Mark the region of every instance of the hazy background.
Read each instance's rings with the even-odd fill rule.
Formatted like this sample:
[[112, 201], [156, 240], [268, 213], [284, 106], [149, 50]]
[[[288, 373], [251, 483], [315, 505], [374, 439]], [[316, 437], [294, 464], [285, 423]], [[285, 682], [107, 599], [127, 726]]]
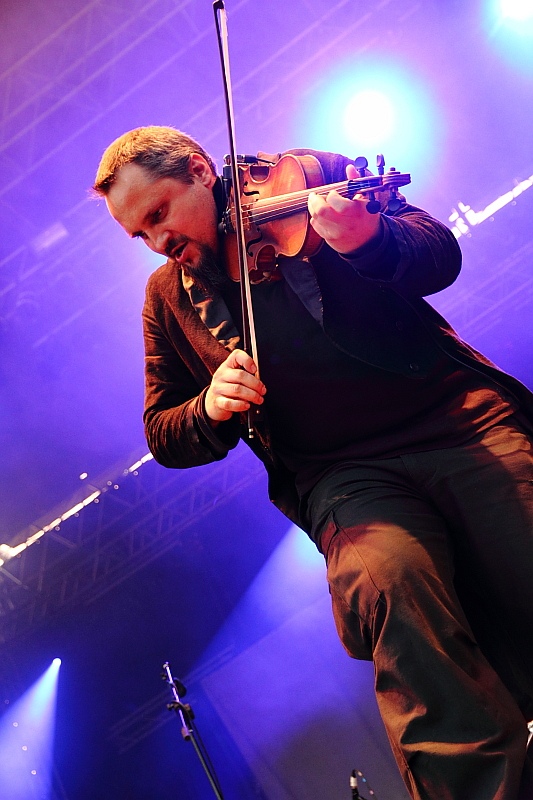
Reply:
[[[102, 150], [123, 131], [144, 124], [173, 124], [197, 138], [220, 164], [228, 148], [212, 3], [202, 0], [47, 0], [2, 0], [0, 15], [0, 543], [18, 544], [97, 489], [103, 496], [0, 570], [0, 624], [4, 641], [0, 700], [12, 705], [57, 655], [61, 657], [53, 792], [60, 798], [205, 798], [210, 791], [165, 704], [170, 699], [159, 681], [160, 665], [169, 658], [177, 674], [189, 677], [192, 699], [228, 797], [315, 798], [348, 796], [349, 770], [363, 769], [380, 800], [405, 797], [373, 705], [371, 666], [347, 660], [333, 633], [321, 564], [266, 498], [262, 470], [241, 446], [227, 463], [185, 473], [169, 472], [151, 462], [127, 472], [147, 451], [142, 432], [142, 349], [140, 315], [146, 278], [159, 262], [140, 242], [130, 242], [88, 193]], [[465, 227], [467, 207], [479, 212], [533, 175], [532, 115], [533, 22], [502, 20], [498, 2], [310, 0], [235, 0], [227, 3], [238, 151], [250, 153], [306, 146], [373, 158], [382, 150], [389, 164], [413, 175], [406, 196], [445, 221], [459, 211], [465, 264], [458, 282], [432, 301], [470, 342], [533, 388], [531, 302], [533, 190], [526, 190], [480, 225]]]

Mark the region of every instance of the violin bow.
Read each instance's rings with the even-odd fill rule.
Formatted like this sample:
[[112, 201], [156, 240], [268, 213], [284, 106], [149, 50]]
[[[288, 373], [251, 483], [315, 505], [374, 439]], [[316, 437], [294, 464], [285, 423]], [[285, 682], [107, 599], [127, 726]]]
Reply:
[[[227, 17], [223, 0], [215, 0], [213, 7], [222, 71], [226, 109], [230, 154], [231, 179], [233, 188], [233, 201], [235, 213], [235, 227], [237, 242], [237, 251], [241, 292], [241, 302], [243, 329], [243, 348], [253, 359], [257, 367], [256, 377], [259, 377], [259, 364], [249, 275], [247, 265], [245, 236], [240, 191], [240, 187], [235, 139], [235, 131], [230, 71], [227, 23]], [[248, 413], [248, 438], [254, 438], [251, 409]]]

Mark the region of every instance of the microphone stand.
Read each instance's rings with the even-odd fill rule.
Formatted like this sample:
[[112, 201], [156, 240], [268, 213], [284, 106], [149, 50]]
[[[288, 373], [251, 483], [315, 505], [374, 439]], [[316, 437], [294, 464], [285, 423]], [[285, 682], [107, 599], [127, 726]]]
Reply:
[[352, 800], [367, 800], [359, 793], [358, 786], [358, 778], [360, 778], [364, 784], [366, 784], [371, 798], [378, 800], [373, 790], [369, 786], [367, 781], [362, 772], [355, 769], [351, 771], [350, 780], [351, 796]]
[[180, 719], [182, 725], [181, 730], [182, 736], [185, 741], [191, 741], [202, 766], [206, 774], [217, 800], [224, 800], [221, 790], [219, 782], [208, 754], [199, 734], [193, 723], [194, 716], [190, 704], [183, 704], [180, 698], [180, 692], [183, 697], [186, 692], [186, 687], [177, 679], [172, 676], [169, 663], [165, 662], [163, 666], [164, 671], [162, 676], [171, 688], [172, 694], [174, 699], [172, 703], [167, 704], [167, 708], [176, 712]]

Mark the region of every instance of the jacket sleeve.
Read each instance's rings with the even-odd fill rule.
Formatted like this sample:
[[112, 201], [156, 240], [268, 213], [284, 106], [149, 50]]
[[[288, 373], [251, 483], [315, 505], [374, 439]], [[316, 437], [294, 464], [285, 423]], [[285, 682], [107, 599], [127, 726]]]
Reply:
[[[383, 199], [381, 215], [382, 222], [380, 239], [352, 253], [342, 256], [360, 276], [370, 280], [383, 282], [408, 299], [424, 297], [443, 290], [454, 282], [461, 269], [461, 252], [457, 241], [448, 227], [420, 208], [404, 203], [397, 212], [390, 212], [387, 207], [387, 201]], [[322, 168], [326, 184], [344, 180], [346, 176], [346, 167], [353, 160], [337, 154], [316, 151], [292, 150], [295, 155], [311, 154], [318, 158]]]
[[[207, 464], [223, 458], [237, 444], [239, 437], [238, 418], [219, 425], [216, 431], [210, 426], [205, 413], [204, 400], [210, 378], [207, 369], [200, 377], [200, 369], [193, 370], [194, 355], [183, 331], [179, 329], [176, 321], [170, 337], [169, 330], [172, 319], [168, 306], [153, 285], [154, 281], [149, 279], [143, 313], [143, 329], [145, 349], [145, 393], [144, 416], [145, 433], [150, 450], [158, 462], [167, 467], [184, 468]], [[189, 367], [182, 356], [189, 356]]]
[[455, 281], [461, 269], [461, 252], [456, 239], [446, 226], [421, 209], [406, 204], [393, 214], [382, 213], [382, 236], [380, 241], [367, 249], [344, 256], [358, 273], [363, 277], [384, 282], [406, 298], [423, 297], [441, 291]]

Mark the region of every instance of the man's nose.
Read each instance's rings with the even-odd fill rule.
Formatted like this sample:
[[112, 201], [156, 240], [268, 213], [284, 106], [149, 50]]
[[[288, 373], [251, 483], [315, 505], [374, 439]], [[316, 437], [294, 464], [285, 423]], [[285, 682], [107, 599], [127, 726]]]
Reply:
[[159, 254], [166, 255], [166, 248], [170, 239], [170, 231], [163, 229], [162, 230], [155, 232], [152, 238], [153, 250]]

